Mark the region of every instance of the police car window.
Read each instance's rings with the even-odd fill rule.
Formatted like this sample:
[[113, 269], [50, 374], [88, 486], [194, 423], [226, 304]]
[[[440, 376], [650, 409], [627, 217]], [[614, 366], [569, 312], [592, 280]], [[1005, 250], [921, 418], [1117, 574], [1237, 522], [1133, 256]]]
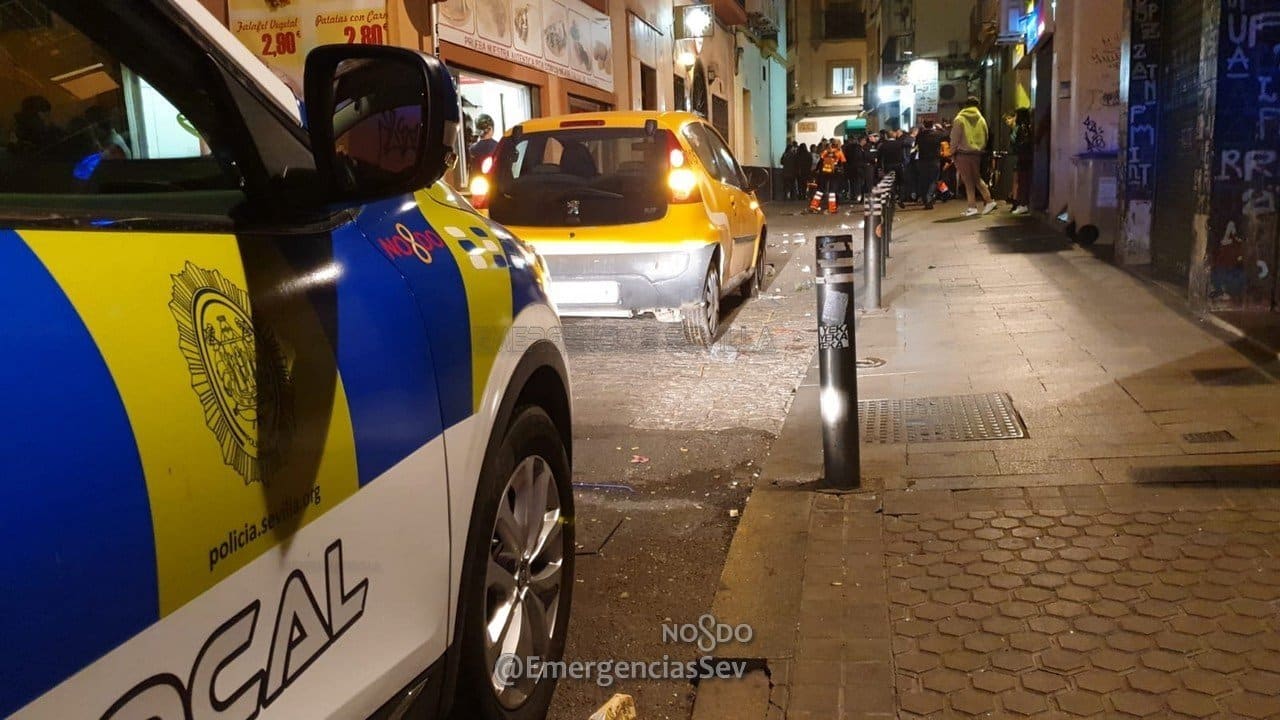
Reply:
[[198, 127], [169, 97], [40, 0], [11, 0], [0, 4], [0, 53], [5, 59], [5, 79], [0, 88], [0, 194], [120, 194], [234, 189], [240, 184], [229, 163], [220, 162]]

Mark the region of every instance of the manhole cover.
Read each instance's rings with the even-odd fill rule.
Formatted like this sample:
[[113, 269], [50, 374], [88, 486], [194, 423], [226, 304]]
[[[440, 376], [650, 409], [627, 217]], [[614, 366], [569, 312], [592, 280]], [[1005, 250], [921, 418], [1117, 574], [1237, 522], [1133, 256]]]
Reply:
[[872, 444], [889, 444], [1022, 439], [1027, 438], [1027, 430], [1009, 395], [1002, 393], [893, 400], [873, 400], [859, 403], [861, 442]]
[[1190, 444], [1206, 444], [1232, 442], [1237, 439], [1232, 433], [1226, 430], [1221, 430], [1217, 431], [1188, 433], [1182, 436], [1183, 440]]

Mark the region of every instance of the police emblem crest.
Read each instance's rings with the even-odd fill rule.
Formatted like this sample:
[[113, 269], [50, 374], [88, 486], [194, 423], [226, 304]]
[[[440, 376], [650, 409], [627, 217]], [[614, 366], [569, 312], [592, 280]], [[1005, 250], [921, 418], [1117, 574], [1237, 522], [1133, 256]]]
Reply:
[[285, 458], [292, 432], [292, 381], [283, 352], [270, 332], [254, 328], [248, 294], [215, 270], [200, 268], [189, 261], [182, 272], [174, 276], [170, 310], [178, 324], [179, 346], [191, 376], [191, 386], [203, 406], [205, 421], [221, 448], [222, 460], [242, 477], [246, 484], [264, 481]]

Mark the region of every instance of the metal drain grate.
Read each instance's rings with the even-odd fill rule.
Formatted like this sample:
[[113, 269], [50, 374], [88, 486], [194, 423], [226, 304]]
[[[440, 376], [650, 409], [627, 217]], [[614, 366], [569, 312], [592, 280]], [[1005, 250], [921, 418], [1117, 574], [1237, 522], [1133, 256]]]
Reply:
[[1206, 444], [1231, 442], [1237, 439], [1232, 433], [1226, 430], [1189, 433], [1182, 435], [1183, 440], [1190, 444]]
[[1025, 425], [1017, 412], [1009, 395], [1004, 393], [893, 400], [874, 400], [859, 403], [861, 441], [870, 444], [889, 444], [1022, 439], [1028, 437]]

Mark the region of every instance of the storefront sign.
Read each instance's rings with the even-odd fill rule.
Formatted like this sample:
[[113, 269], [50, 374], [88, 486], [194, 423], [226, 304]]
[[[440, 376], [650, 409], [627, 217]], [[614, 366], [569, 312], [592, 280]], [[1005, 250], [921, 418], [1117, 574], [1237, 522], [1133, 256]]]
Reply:
[[907, 74], [908, 81], [914, 87], [914, 105], [916, 114], [933, 114], [938, 112], [939, 98], [939, 62], [935, 59], [919, 59], [911, 62], [908, 67]]
[[449, 0], [438, 6], [441, 39], [489, 55], [610, 92], [614, 91], [611, 20], [579, 0]]
[[349, 43], [382, 44], [386, 43], [387, 19], [384, 0], [228, 0], [228, 26], [241, 42], [270, 67], [290, 81], [296, 94], [300, 92], [306, 54], [317, 45]]

